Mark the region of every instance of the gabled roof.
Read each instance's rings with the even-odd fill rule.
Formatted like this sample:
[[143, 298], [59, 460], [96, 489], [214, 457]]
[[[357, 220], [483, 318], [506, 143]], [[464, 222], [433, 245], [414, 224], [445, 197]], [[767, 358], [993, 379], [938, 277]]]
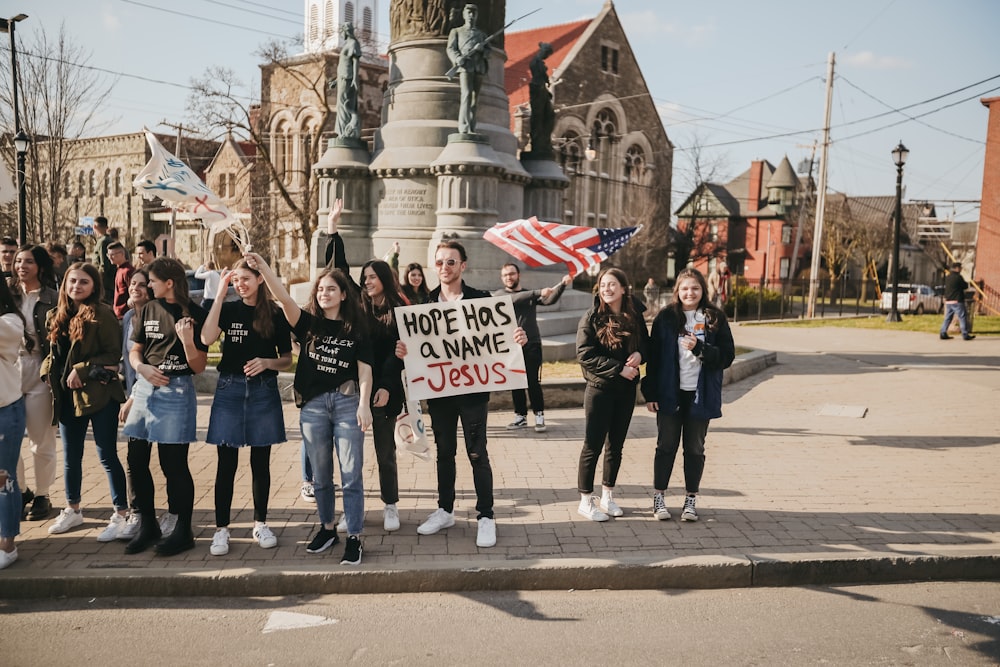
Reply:
[[237, 141], [231, 133], [227, 133], [226, 137], [220, 144], [210, 163], [205, 169], [206, 172], [211, 171], [215, 163], [227, 148], [233, 152], [240, 161], [243, 167], [247, 167], [253, 163], [256, 158], [256, 146], [254, 143], [245, 141]]
[[550, 74], [558, 69], [594, 19], [585, 19], [579, 21], [506, 34], [504, 46], [508, 59], [505, 65], [504, 85], [512, 108], [529, 102], [530, 62], [538, 51], [540, 42], [549, 42], [553, 48], [553, 54], [545, 61]]

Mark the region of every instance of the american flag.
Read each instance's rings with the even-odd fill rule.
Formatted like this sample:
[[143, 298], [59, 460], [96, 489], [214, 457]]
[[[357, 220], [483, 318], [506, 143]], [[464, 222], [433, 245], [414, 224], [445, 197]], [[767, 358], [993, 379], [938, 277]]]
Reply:
[[617, 229], [593, 228], [538, 221], [535, 216], [526, 220], [522, 219], [498, 224], [486, 231], [483, 238], [532, 267], [562, 263], [567, 265], [571, 278], [590, 267], [599, 264], [625, 245], [631, 237], [641, 230], [642, 226]]

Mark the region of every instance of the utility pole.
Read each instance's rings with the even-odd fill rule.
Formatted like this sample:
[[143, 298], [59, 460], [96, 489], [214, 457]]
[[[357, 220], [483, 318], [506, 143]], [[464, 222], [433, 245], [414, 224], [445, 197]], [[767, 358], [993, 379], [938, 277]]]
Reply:
[[823, 137], [820, 160], [818, 192], [812, 248], [812, 257], [810, 273], [810, 286], [807, 310], [807, 318], [814, 318], [817, 294], [819, 283], [819, 272], [826, 197], [830, 123], [832, 107], [833, 83], [835, 60], [835, 52], [830, 52], [828, 60], [828, 67], [826, 85], [826, 96]]
[[[159, 124], [177, 131], [174, 155], [180, 160], [180, 155], [182, 144], [182, 132], [186, 131], [190, 132], [194, 130], [181, 124], [171, 124], [165, 119]], [[174, 247], [174, 253], [176, 256], [176, 209], [172, 207], [170, 212], [169, 229], [170, 240]]]
[[790, 282], [794, 283], [798, 270], [798, 258], [802, 235], [803, 226], [808, 203], [811, 198], [811, 188], [813, 167], [815, 162], [816, 142], [814, 141], [811, 146], [811, 151], [809, 161], [806, 190], [800, 205], [795, 235], [792, 252], [792, 264], [790, 270]]

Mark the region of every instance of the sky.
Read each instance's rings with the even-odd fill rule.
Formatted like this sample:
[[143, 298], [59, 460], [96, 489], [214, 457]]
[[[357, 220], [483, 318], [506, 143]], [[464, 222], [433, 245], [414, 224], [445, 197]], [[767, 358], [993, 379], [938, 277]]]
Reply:
[[[753, 159], [766, 159], [776, 166], [786, 154], [794, 166], [809, 157], [811, 144], [822, 141], [827, 63], [830, 52], [836, 55], [828, 168], [828, 188], [852, 195], [894, 195], [896, 174], [891, 152], [900, 141], [911, 151], [904, 169], [904, 201], [938, 201], [938, 216], [970, 221], [978, 218], [978, 205], [946, 201], [980, 199], [988, 113], [979, 98], [1000, 96], [1000, 51], [994, 34], [1000, 22], [1000, 4], [994, 0], [841, 0], [835, 4], [786, 0], [683, 2], [672, 0], [617, 0], [615, 6], [675, 151], [673, 198], [675, 209], [692, 190], [691, 146], [700, 145], [703, 163], [716, 165], [720, 182], [745, 171]], [[169, 134], [172, 130], [158, 124], [185, 122], [188, 85], [211, 65], [226, 65], [259, 91], [258, 46], [269, 39], [302, 36], [304, 3], [300, 0], [41, 0], [0, 0], [0, 15], [30, 14], [17, 28], [18, 44], [30, 45], [35, 29], [54, 35], [63, 21], [70, 40], [90, 52], [89, 63], [116, 85], [100, 111], [108, 133], [134, 132], [146, 126]], [[542, 8], [515, 28], [529, 29], [597, 16], [605, 0], [507, 0], [508, 19]], [[380, 6], [379, 30], [388, 42], [388, 0]]]

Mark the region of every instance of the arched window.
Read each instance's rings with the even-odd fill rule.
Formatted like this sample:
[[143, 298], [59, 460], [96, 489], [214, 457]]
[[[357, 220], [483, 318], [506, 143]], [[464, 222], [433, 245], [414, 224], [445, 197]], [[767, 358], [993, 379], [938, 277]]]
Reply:
[[364, 7], [362, 15], [362, 35], [365, 39], [370, 38], [373, 30], [373, 14], [370, 7]]
[[309, 41], [314, 42], [318, 39], [319, 35], [318, 31], [320, 22], [319, 19], [319, 9], [318, 5], [314, 4], [310, 6], [309, 13]]
[[624, 161], [624, 177], [626, 182], [639, 184], [644, 183], [647, 167], [643, 149], [638, 145], [632, 145], [627, 149]]
[[78, 197], [83, 197], [86, 193], [86, 174], [82, 171], [80, 171], [78, 177]]
[[582, 152], [579, 135], [574, 132], [567, 132], [558, 143], [559, 145], [559, 162], [566, 172], [574, 173], [579, 170]]
[[324, 18], [324, 38], [330, 38], [335, 36], [335, 16], [334, 4], [332, 0], [328, 0], [325, 5]]
[[92, 197], [97, 196], [98, 187], [97, 180], [97, 176], [96, 171], [92, 169], [89, 173], [89, 195]]
[[354, 10], [354, 2], [346, 2], [344, 8], [344, 23], [353, 23], [355, 11]]
[[122, 169], [118, 168], [115, 174], [115, 179], [114, 192], [115, 196], [121, 196], [124, 189]]
[[67, 172], [63, 174], [63, 196], [67, 198], [72, 197], [71, 190], [71, 175]]
[[103, 196], [106, 198], [111, 196], [112, 186], [111, 169], [106, 169], [104, 174], [103, 183]]
[[49, 181], [47, 172], [42, 172], [40, 176], [40, 182], [41, 192], [43, 197], [51, 199], [51, 195], [48, 189]]

